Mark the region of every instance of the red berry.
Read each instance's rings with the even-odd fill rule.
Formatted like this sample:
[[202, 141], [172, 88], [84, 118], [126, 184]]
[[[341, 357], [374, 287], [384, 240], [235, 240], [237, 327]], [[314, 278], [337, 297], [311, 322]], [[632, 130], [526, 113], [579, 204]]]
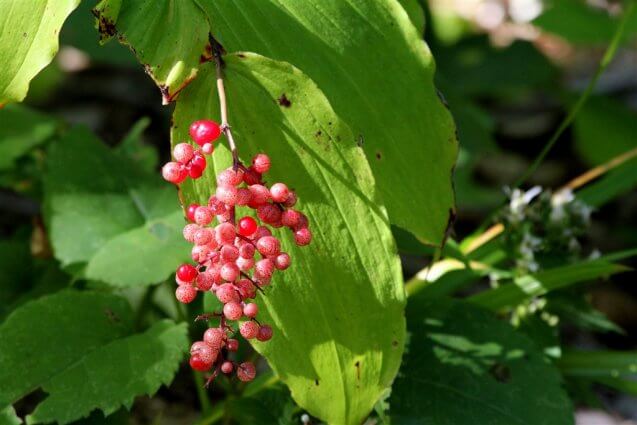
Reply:
[[233, 285], [229, 283], [225, 283], [217, 288], [216, 295], [220, 302], [225, 304], [231, 302], [236, 302], [240, 301], [240, 297]]
[[276, 183], [271, 186], [270, 190], [271, 196], [274, 202], [282, 203], [286, 201], [288, 197], [289, 193], [289, 189], [285, 184], [281, 183]]
[[213, 217], [211, 210], [208, 207], [200, 206], [195, 210], [194, 219], [196, 223], [203, 226], [208, 225], [212, 221]]
[[256, 374], [256, 370], [254, 364], [250, 362], [244, 362], [239, 365], [237, 369], [237, 377], [242, 381], [246, 382], [251, 381], [255, 378]]
[[299, 222], [301, 218], [301, 213], [295, 210], [291, 209], [286, 209], [288, 210], [283, 211], [281, 215], [281, 224], [287, 227], [294, 228]]
[[212, 363], [217, 359], [218, 351], [213, 349], [211, 346], [203, 341], [197, 341], [192, 344], [190, 351], [190, 355], [198, 355], [204, 362], [208, 363]]
[[221, 366], [221, 370], [224, 374], [228, 374], [232, 372], [234, 370], [234, 366], [232, 362], [228, 361], [224, 361]]
[[307, 245], [311, 242], [312, 238], [312, 234], [310, 230], [307, 228], [302, 228], [296, 231], [295, 231], [294, 235], [295, 241], [298, 246], [303, 246]]
[[212, 231], [208, 228], [201, 228], [197, 230], [194, 234], [192, 242], [193, 242], [197, 245], [206, 245], [211, 242], [214, 238]]
[[256, 248], [262, 255], [267, 256], [274, 256], [279, 254], [280, 250], [280, 243], [278, 239], [272, 236], [266, 236], [259, 239], [256, 243]]
[[212, 367], [212, 363], [205, 362], [203, 358], [197, 354], [191, 356], [189, 363], [192, 369], [203, 372], [208, 370]]
[[191, 161], [191, 164], [198, 167], [203, 171], [206, 167], [207, 166], [207, 162], [205, 158], [201, 153], [197, 152], [198, 153], [195, 153]]
[[271, 164], [270, 158], [264, 154], [258, 154], [253, 158], [252, 162], [252, 166], [257, 173], [263, 174], [267, 172], [270, 168]]
[[215, 227], [215, 237], [216, 241], [220, 244], [232, 244], [236, 236], [235, 227], [230, 223], [221, 223]]
[[268, 325], [264, 325], [260, 326], [259, 331], [257, 335], [257, 339], [260, 341], [264, 342], [269, 340], [272, 338], [273, 332], [272, 328]]
[[275, 267], [279, 270], [283, 270], [287, 269], [290, 265], [291, 261], [289, 254], [283, 252], [276, 256], [276, 257], [274, 261]]
[[193, 266], [189, 264], [182, 264], [177, 270], [176, 274], [178, 278], [182, 281], [187, 282], [191, 282], [197, 277], [198, 273], [197, 269]]
[[227, 185], [219, 185], [216, 190], [216, 198], [228, 206], [231, 207], [235, 205], [237, 201], [237, 189], [235, 186]]
[[228, 339], [227, 343], [227, 347], [228, 351], [233, 351], [233, 352], [238, 350], [238, 346], [239, 344], [238, 340], [234, 339]]
[[238, 233], [243, 236], [250, 236], [256, 232], [258, 226], [255, 219], [251, 217], [244, 217], [239, 220], [238, 225]]
[[243, 173], [240, 169], [236, 171], [231, 168], [227, 168], [217, 175], [217, 181], [218, 185], [223, 186], [235, 186], [239, 185], [242, 181]]
[[246, 299], [247, 298], [254, 298], [256, 294], [256, 289], [250, 280], [246, 279], [241, 279], [235, 284], [242, 298]]
[[260, 279], [262, 278], [269, 279], [272, 275], [274, 271], [274, 266], [273, 262], [269, 259], [263, 259], [258, 261], [255, 265], [255, 276]]
[[278, 222], [281, 218], [281, 210], [276, 206], [272, 204], [265, 204], [257, 207], [257, 214], [260, 220], [266, 223], [271, 224]]
[[236, 261], [239, 257], [239, 249], [232, 245], [225, 245], [221, 248], [220, 253], [220, 258], [223, 263], [232, 262]]
[[259, 325], [256, 323], [252, 321], [249, 321], [242, 323], [240, 327], [240, 332], [242, 336], [246, 339], [253, 339], [257, 337], [259, 330]]
[[245, 259], [251, 259], [254, 257], [255, 251], [255, 247], [251, 243], [247, 243], [243, 245], [242, 244], [240, 248], [239, 249], [240, 256]]
[[214, 141], [220, 136], [221, 132], [220, 126], [215, 122], [211, 120], [200, 120], [192, 123], [189, 130], [190, 135], [194, 142], [201, 146], [207, 143], [210, 143]]
[[193, 148], [190, 144], [186, 143], [180, 143], [174, 146], [173, 152], [173, 156], [177, 162], [185, 165], [193, 158], [194, 152]]
[[226, 335], [222, 329], [218, 328], [208, 328], [204, 333], [203, 338], [204, 342], [212, 347], [213, 350], [218, 351], [223, 347], [225, 343]]
[[163, 178], [169, 182], [176, 184], [183, 182], [188, 174], [187, 170], [180, 164], [176, 162], [167, 162], [162, 168], [162, 174]]
[[243, 307], [243, 311], [244, 315], [250, 318], [255, 318], [258, 313], [258, 308], [257, 304], [253, 303], [248, 303]]
[[220, 270], [220, 275], [225, 281], [232, 282], [236, 280], [240, 276], [240, 271], [238, 267], [232, 261], [227, 263], [223, 264]]
[[196, 280], [197, 286], [200, 290], [205, 291], [207, 291], [211, 289], [214, 282], [214, 277], [209, 273], [200, 273]]
[[245, 258], [241, 257], [236, 260], [236, 264], [239, 269], [244, 272], [248, 271], [254, 267], [255, 261], [253, 258]]
[[187, 304], [191, 302], [196, 298], [197, 292], [195, 288], [190, 285], [183, 284], [177, 287], [175, 294], [178, 301], [182, 303]]
[[284, 206], [288, 207], [292, 207], [296, 204], [297, 200], [297, 198], [295, 192], [291, 191], [290, 191], [286, 200], [284, 203]]
[[239, 320], [243, 315], [243, 311], [241, 305], [237, 302], [233, 301], [225, 304], [223, 308], [223, 313], [225, 317], [229, 320]]
[[250, 186], [250, 185], [259, 184], [261, 181], [261, 174], [259, 173], [251, 166], [245, 171], [244, 172], [243, 176], [243, 180], [246, 184]]
[[266, 203], [270, 198], [270, 193], [268, 189], [264, 186], [259, 184], [254, 184], [249, 186], [249, 188], [251, 195], [250, 205], [258, 206]]
[[185, 240], [191, 243], [195, 242], [194, 241], [194, 238], [196, 233], [200, 228], [198, 225], [194, 224], [190, 223], [192, 224], [187, 224], [183, 229], [183, 235]]
[[247, 188], [238, 188], [237, 191], [236, 201], [236, 205], [243, 206], [244, 206], [248, 205], [251, 201], [252, 195], [249, 189]]
[[193, 204], [190, 204], [187, 209], [186, 216], [189, 221], [194, 222], [195, 220], [195, 213], [196, 209], [201, 205], [197, 204]]

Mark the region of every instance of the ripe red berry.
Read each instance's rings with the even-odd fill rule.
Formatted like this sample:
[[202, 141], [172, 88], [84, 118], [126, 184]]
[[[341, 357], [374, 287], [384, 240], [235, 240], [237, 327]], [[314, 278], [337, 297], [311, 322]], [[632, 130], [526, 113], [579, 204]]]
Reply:
[[297, 200], [297, 198], [295, 192], [291, 191], [290, 191], [287, 198], [285, 202], [283, 203], [285, 207], [292, 207], [296, 204]]
[[196, 297], [197, 292], [195, 288], [190, 285], [183, 284], [177, 287], [175, 294], [178, 301], [182, 303], [187, 304], [193, 301]]
[[177, 269], [176, 273], [177, 277], [182, 281], [187, 282], [191, 282], [197, 277], [198, 273], [197, 269], [193, 266], [189, 264], [183, 264]]
[[230, 351], [234, 352], [238, 350], [239, 343], [238, 340], [234, 339], [228, 339], [227, 343], [227, 347], [228, 351]]
[[286, 209], [288, 210], [283, 211], [281, 215], [281, 221], [282, 225], [293, 228], [298, 224], [301, 218], [301, 213], [295, 210], [291, 209]]
[[167, 162], [162, 168], [162, 175], [164, 179], [171, 183], [178, 184], [182, 182], [187, 177], [188, 173], [184, 166], [176, 162]]
[[279, 254], [280, 250], [280, 243], [278, 239], [272, 236], [265, 236], [261, 238], [256, 242], [256, 248], [262, 255], [267, 256], [274, 256]]
[[250, 318], [253, 318], [257, 316], [258, 312], [258, 308], [257, 304], [253, 303], [248, 303], [243, 307], [243, 311], [244, 315]]
[[311, 231], [307, 228], [302, 228], [296, 231], [295, 231], [294, 235], [295, 241], [298, 246], [303, 246], [307, 245], [311, 242], [312, 236], [312, 235]]
[[198, 167], [203, 171], [206, 168], [207, 162], [205, 158], [201, 153], [197, 152], [196, 152], [193, 157], [191, 161], [191, 164]]
[[263, 342], [267, 341], [271, 339], [273, 335], [273, 331], [271, 327], [268, 325], [264, 325], [260, 326], [259, 331], [257, 335], [258, 340]]
[[221, 366], [221, 370], [224, 374], [228, 374], [232, 372], [234, 370], [234, 366], [232, 362], [228, 361], [224, 361]]
[[196, 165], [192, 164], [188, 167], [188, 175], [193, 179], [198, 179], [203, 173], [203, 169], [202, 169]]
[[194, 204], [194, 203], [189, 205], [186, 212], [186, 216], [189, 221], [194, 222], [195, 220], [195, 213], [196, 209], [201, 205], [197, 204]]
[[259, 173], [251, 166], [245, 171], [244, 172], [243, 176], [243, 180], [246, 184], [250, 186], [250, 185], [259, 184], [261, 181], [261, 174]]
[[283, 252], [276, 256], [274, 260], [275, 267], [279, 270], [283, 270], [287, 269], [290, 265], [291, 261], [289, 254]]
[[203, 341], [197, 341], [192, 344], [190, 351], [190, 355], [198, 355], [204, 362], [209, 363], [213, 363], [216, 359], [218, 354], [218, 350], [213, 349], [211, 346]]
[[271, 164], [270, 158], [264, 154], [258, 154], [253, 158], [252, 162], [252, 166], [257, 173], [263, 174], [267, 172], [270, 168]]
[[243, 315], [243, 311], [241, 305], [237, 302], [233, 301], [225, 304], [223, 308], [223, 313], [225, 317], [229, 320], [239, 320]]
[[221, 129], [219, 125], [215, 122], [211, 120], [200, 120], [192, 123], [189, 129], [190, 135], [194, 142], [201, 146], [207, 143], [211, 143], [219, 137], [221, 133]]
[[239, 248], [239, 252], [241, 257], [247, 259], [251, 259], [254, 257], [255, 251], [255, 246], [250, 243], [246, 243]]
[[205, 362], [203, 358], [197, 354], [191, 356], [189, 363], [192, 369], [203, 372], [208, 370], [212, 367], [212, 363]]
[[242, 323], [240, 327], [240, 332], [242, 336], [246, 339], [252, 339], [256, 338], [259, 331], [259, 325], [256, 323], [252, 321], [249, 321]]
[[238, 225], [238, 233], [243, 236], [249, 236], [253, 235], [256, 231], [258, 226], [256, 220], [251, 217], [244, 217], [239, 220]]
[[271, 224], [278, 222], [281, 218], [281, 210], [276, 206], [272, 204], [265, 204], [257, 207], [257, 214], [260, 220], [266, 223]]
[[199, 289], [203, 291], [207, 291], [211, 289], [213, 284], [214, 284], [214, 277], [209, 273], [200, 273], [196, 280], [197, 286]]
[[252, 184], [249, 188], [251, 195], [250, 205], [259, 206], [265, 204], [270, 198], [270, 192], [265, 186], [258, 184]]
[[278, 202], [281, 203], [286, 201], [288, 197], [289, 193], [289, 189], [285, 184], [281, 183], [276, 183], [271, 186], [270, 190], [271, 196], [274, 202]]
[[237, 369], [237, 376], [241, 381], [245, 382], [252, 381], [256, 375], [256, 370], [254, 364], [250, 362], [244, 362], [239, 365]]

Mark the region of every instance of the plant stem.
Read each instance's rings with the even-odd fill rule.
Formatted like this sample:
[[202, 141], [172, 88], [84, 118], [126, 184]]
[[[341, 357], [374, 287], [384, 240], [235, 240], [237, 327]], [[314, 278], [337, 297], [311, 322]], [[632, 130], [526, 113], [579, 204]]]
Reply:
[[240, 163], [236, 146], [228, 119], [226, 94], [223, 76], [223, 61], [221, 57], [221, 45], [215, 44], [213, 48], [213, 52], [215, 64], [217, 89], [220, 106], [221, 122], [221, 129], [228, 141], [229, 146], [232, 153], [233, 161], [233, 169], [238, 170]]
[[635, 2], [630, 1], [626, 7], [621, 20], [601, 60], [595, 73], [586, 88], [568, 114], [561, 123], [547, 143], [528, 169], [517, 181], [514, 185], [517, 189], [532, 176], [548, 154], [564, 131], [571, 125], [575, 117], [591, 95], [599, 79], [613, 59], [617, 51], [626, 28], [626, 24], [633, 12], [635, 7]]

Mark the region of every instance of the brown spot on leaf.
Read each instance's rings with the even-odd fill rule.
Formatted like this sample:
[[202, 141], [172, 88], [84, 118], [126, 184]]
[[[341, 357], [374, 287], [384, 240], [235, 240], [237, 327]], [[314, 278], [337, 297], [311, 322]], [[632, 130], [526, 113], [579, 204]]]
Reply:
[[278, 100], [279, 105], [284, 107], [288, 108], [290, 107], [292, 103], [291, 102], [287, 97], [285, 93], [281, 95]]
[[377, 151], [376, 154], [376, 156], [375, 154], [377, 160], [381, 160], [382, 159], [382, 155], [380, 151]]
[[314, 379], [316, 380], [314, 381], [316, 386], [319, 386], [319, 380], [318, 379]]
[[397, 340], [393, 340], [392, 342], [392, 346], [394, 347], [398, 347], [399, 344]]
[[319, 128], [315, 134], [315, 135], [317, 138], [321, 136], [322, 134], [322, 132]]
[[98, 22], [98, 30], [100, 34], [100, 39], [103, 40], [110, 37], [114, 36], [117, 32], [114, 21], [101, 14], [98, 9], [92, 9], [91, 11], [93, 15], [97, 18]]
[[360, 361], [357, 361], [355, 364], [355, 366], [357, 370], [357, 379], [360, 380]]
[[237, 56], [242, 59], [246, 58], [246, 55], [242, 53], [238, 53]]
[[104, 311], [105, 314], [109, 321], [113, 323], [119, 323], [120, 321], [120, 319], [111, 309], [107, 308]]
[[210, 42], [210, 40], [206, 45], [204, 51], [200, 56], [200, 63], [203, 63], [211, 61], [213, 59], [213, 55], [212, 46]]
[[356, 142], [356, 143], [358, 147], [362, 148], [364, 144], [364, 138], [362, 134], [359, 134], [358, 138]]
[[506, 365], [499, 363], [495, 363], [490, 367], [489, 372], [498, 382], [503, 383], [507, 383], [511, 377], [511, 373], [510, 368]]

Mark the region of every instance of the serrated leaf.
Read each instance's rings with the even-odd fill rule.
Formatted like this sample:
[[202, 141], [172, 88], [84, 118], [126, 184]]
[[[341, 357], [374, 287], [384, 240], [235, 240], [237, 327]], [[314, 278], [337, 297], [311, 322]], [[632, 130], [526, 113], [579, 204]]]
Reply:
[[[359, 424], [369, 413], [380, 394], [391, 382], [399, 366], [405, 334], [403, 311], [405, 299], [399, 264], [388, 221], [375, 188], [373, 178], [355, 136], [331, 108], [327, 100], [311, 80], [291, 65], [248, 53], [239, 53], [225, 57], [226, 90], [229, 97], [231, 121], [241, 156], [246, 163], [256, 152], [267, 152], [274, 163], [266, 178], [271, 182], [284, 181], [296, 190], [299, 197], [298, 208], [308, 215], [315, 238], [310, 246], [302, 249], [294, 246], [289, 232], [277, 231], [284, 249], [294, 258], [290, 269], [277, 275], [263, 297], [259, 296], [260, 319], [274, 326], [274, 338], [266, 344], [254, 344], [289, 388], [297, 403], [314, 415], [330, 423]], [[173, 119], [172, 142], [176, 143], [186, 138], [190, 122], [203, 117], [219, 117], [214, 67], [210, 64], [202, 66], [199, 77], [184, 90], [178, 100]], [[228, 151], [222, 144], [215, 152], [202, 179], [182, 185], [182, 193], [186, 202], [205, 201], [214, 190], [214, 171], [230, 164]], [[278, 102], [284, 94], [288, 102]]]
[[228, 51], [250, 51], [293, 64], [314, 80], [327, 97], [338, 115], [347, 123], [366, 154], [392, 222], [431, 244], [440, 244], [454, 207], [451, 174], [457, 151], [454, 125], [448, 110], [443, 106], [433, 85], [434, 63], [426, 44], [397, 0], [240, 0], [204, 0], [199, 2], [208, 13], [213, 33]]
[[208, 44], [209, 23], [206, 16], [196, 2], [191, 0], [102, 0], [95, 9], [98, 25], [103, 37], [108, 38], [117, 33], [120, 41], [130, 46], [139, 60], [160, 88], [165, 103], [171, 102], [175, 97], [196, 75], [201, 58], [206, 55], [210, 59], [210, 51], [206, 52]]
[[53, 136], [57, 127], [57, 123], [54, 119], [29, 108], [19, 105], [9, 105], [0, 109], [0, 172], [12, 167], [17, 159], [24, 155], [35, 147], [42, 144]]
[[133, 162], [109, 149], [86, 130], [76, 127], [51, 147], [45, 179], [45, 208], [50, 236], [56, 258], [66, 265], [77, 263], [88, 263], [85, 277], [103, 281], [116, 286], [148, 285], [159, 282], [167, 278], [188, 254], [188, 246], [179, 234], [183, 219], [174, 200], [174, 191], [156, 175], [152, 176], [145, 173]]
[[0, 106], [9, 102], [18, 102], [23, 100], [27, 93], [31, 79], [52, 60], [58, 49], [58, 35], [62, 25], [67, 17], [79, 4], [80, 0], [34, 0], [30, 1], [0, 0], [0, 57], [4, 58], [0, 74]]
[[130, 409], [135, 396], [144, 394], [153, 395], [161, 385], [170, 383], [188, 346], [187, 327], [185, 323], [176, 324], [168, 320], [158, 322], [146, 332], [114, 341], [83, 357], [68, 368], [44, 384], [42, 388], [48, 395], [26, 419], [29, 424], [54, 422], [64, 424], [88, 415], [94, 409], [99, 409], [108, 415], [118, 410], [122, 405]]
[[112, 295], [86, 292], [64, 291], [28, 303], [14, 311], [0, 326], [0, 406], [10, 404], [44, 384], [87, 354], [129, 333], [132, 322], [132, 313], [128, 304], [120, 298]]
[[417, 296], [410, 299], [407, 311], [410, 341], [400, 373], [393, 386], [390, 402], [391, 423], [396, 425], [422, 423], [458, 425], [471, 424], [509, 425], [514, 424], [543, 425], [574, 424], [571, 402], [562, 387], [560, 375], [529, 339], [506, 323], [498, 320], [489, 313], [468, 303]]

